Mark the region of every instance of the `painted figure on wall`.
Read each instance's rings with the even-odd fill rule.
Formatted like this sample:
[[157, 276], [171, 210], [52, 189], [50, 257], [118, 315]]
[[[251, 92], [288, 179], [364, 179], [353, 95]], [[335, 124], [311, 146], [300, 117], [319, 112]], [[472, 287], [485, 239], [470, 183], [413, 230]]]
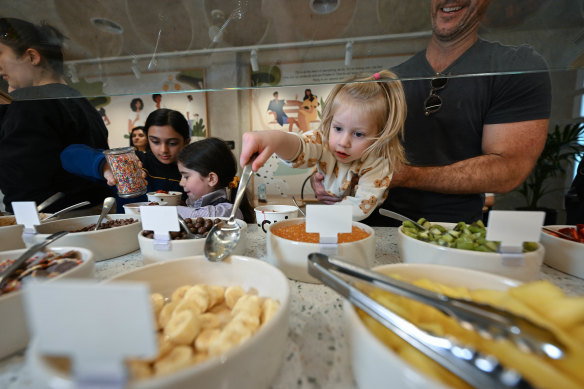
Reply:
[[289, 124], [288, 131], [292, 132], [294, 123], [295, 125], [296, 123], [299, 127], [297, 118], [290, 117], [285, 113], [284, 108], [285, 105], [297, 105], [298, 101], [296, 100], [280, 100], [278, 91], [275, 91], [273, 94], [274, 99], [270, 101], [267, 109], [268, 113], [272, 115], [275, 121], [281, 126], [285, 124]]
[[128, 129], [128, 134], [130, 134], [133, 128], [144, 125], [144, 116], [142, 113], [144, 106], [143, 100], [140, 98], [135, 98], [131, 100], [130, 107], [131, 110], [129, 114]]

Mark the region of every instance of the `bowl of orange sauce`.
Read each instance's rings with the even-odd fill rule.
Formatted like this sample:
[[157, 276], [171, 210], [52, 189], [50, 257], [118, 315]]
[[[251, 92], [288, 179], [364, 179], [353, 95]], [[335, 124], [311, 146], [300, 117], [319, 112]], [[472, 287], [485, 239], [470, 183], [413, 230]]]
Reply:
[[267, 232], [267, 256], [270, 261], [284, 272], [287, 277], [299, 281], [311, 283], [320, 283], [320, 281], [308, 274], [307, 265], [308, 254], [315, 252], [321, 252], [367, 268], [372, 265], [375, 254], [375, 234], [372, 228], [360, 222], [352, 222], [352, 231], [348, 233], [339, 233], [337, 245], [320, 245], [319, 240], [319, 233], [306, 233], [306, 222], [304, 218], [298, 218], [281, 221], [269, 226]]

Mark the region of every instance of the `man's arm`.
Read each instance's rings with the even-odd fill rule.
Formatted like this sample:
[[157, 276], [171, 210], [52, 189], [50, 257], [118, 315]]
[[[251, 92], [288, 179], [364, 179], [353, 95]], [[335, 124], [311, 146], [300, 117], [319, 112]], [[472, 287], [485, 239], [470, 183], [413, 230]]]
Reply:
[[505, 193], [512, 190], [522, 183], [529, 174], [542, 151], [546, 141], [549, 119], [536, 120], [512, 123], [485, 125], [483, 130], [482, 147], [483, 155], [444, 166], [428, 167], [402, 166], [394, 174], [390, 187], [405, 187], [437, 192], [455, 194], [478, 193]]

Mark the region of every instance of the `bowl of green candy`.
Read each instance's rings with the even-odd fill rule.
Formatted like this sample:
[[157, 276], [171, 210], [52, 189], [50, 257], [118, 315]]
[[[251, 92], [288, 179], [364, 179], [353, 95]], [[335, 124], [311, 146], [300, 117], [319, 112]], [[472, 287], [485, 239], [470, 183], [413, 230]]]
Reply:
[[534, 242], [523, 242], [523, 255], [510, 260], [498, 252], [499, 242], [486, 240], [486, 229], [482, 221], [469, 224], [463, 222], [455, 223], [432, 223], [422, 218], [417, 222], [428, 229], [423, 231], [410, 222], [404, 222], [398, 230], [398, 244], [401, 260], [406, 263], [436, 264], [466, 268], [500, 275], [523, 281], [532, 281], [538, 279], [541, 265], [543, 261], [545, 250], [541, 244]]

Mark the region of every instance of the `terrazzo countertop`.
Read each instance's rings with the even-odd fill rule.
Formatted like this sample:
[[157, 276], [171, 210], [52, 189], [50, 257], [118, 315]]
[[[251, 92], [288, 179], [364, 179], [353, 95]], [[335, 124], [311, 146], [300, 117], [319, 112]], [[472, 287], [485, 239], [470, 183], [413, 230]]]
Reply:
[[[289, 280], [291, 295], [291, 310], [287, 350], [279, 373], [272, 385], [272, 389], [305, 388], [356, 388], [351, 368], [347, 342], [344, 336], [342, 314], [342, 298], [334, 291], [323, 285], [306, 283]], [[25, 363], [24, 351], [13, 356], [0, 360], [0, 389], [32, 388], [30, 377], [32, 372]], [[385, 227], [375, 227], [376, 243], [374, 266], [400, 262], [397, 244], [397, 228]], [[120, 257], [95, 263], [95, 277], [101, 280], [126, 271], [143, 266], [140, 250]], [[569, 295], [584, 295], [584, 280], [562, 273], [543, 264], [540, 278], [548, 280], [559, 286]], [[266, 258], [265, 233], [255, 225], [249, 225], [247, 234], [248, 242], [247, 256], [263, 259], [269, 262]]]

